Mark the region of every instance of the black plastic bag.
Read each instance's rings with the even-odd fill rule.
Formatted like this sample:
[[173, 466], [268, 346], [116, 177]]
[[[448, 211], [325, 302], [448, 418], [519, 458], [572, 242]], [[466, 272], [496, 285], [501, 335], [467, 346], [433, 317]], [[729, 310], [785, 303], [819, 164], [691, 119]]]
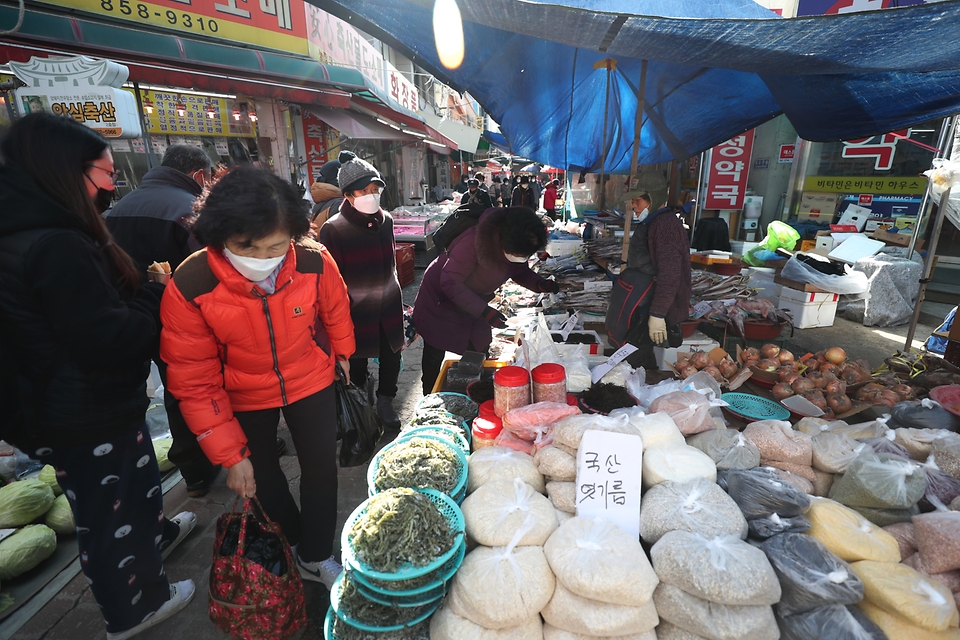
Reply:
[[341, 467], [351, 467], [363, 465], [370, 461], [376, 451], [376, 446], [384, 431], [382, 422], [374, 407], [368, 403], [363, 391], [353, 384], [346, 385], [339, 379], [335, 382], [337, 399], [337, 430], [341, 443], [339, 462]]
[[903, 401], [895, 404], [891, 410], [892, 420], [886, 425], [892, 428], [903, 427], [933, 429], [943, 429], [955, 432], [960, 432], [960, 419], [936, 404], [926, 407], [922, 401]]
[[782, 593], [777, 612], [786, 616], [813, 610], [827, 604], [846, 605], [858, 603], [864, 596], [864, 586], [848, 564], [836, 556], [813, 537], [798, 533], [787, 533], [770, 538], [759, 546], [767, 556], [780, 581]]
[[782, 518], [791, 518], [800, 515], [809, 508], [810, 502], [808, 496], [784, 481], [773, 469], [758, 468], [749, 470], [729, 470], [724, 474], [727, 491], [740, 508], [747, 520], [767, 517], [775, 513]]
[[[243, 557], [252, 562], [261, 566], [274, 575], [283, 576], [287, 573], [287, 563], [283, 547], [283, 542], [278, 535], [261, 527], [258, 519], [253, 514], [247, 514], [243, 517], [246, 522], [246, 535], [244, 543]], [[221, 556], [229, 556], [236, 555], [239, 541], [242, 520], [238, 518], [232, 518], [224, 531], [223, 526], [223, 521], [218, 521], [217, 532], [218, 537], [222, 535], [222, 542], [218, 551]]]
[[786, 617], [777, 616], [782, 640], [888, 640], [886, 634], [857, 608], [852, 606], [827, 605], [802, 613]]
[[778, 514], [772, 514], [768, 517], [752, 519], [748, 521], [749, 537], [753, 539], [766, 539], [787, 532], [801, 532], [808, 531], [811, 527], [811, 523], [805, 516], [801, 515], [781, 518]]

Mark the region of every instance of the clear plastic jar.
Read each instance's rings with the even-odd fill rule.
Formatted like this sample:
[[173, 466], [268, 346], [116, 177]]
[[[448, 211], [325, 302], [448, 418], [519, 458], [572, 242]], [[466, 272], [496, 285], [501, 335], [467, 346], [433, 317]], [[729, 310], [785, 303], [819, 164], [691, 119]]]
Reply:
[[553, 363], [544, 363], [533, 369], [532, 373], [533, 385], [533, 403], [545, 402], [566, 403], [566, 381], [565, 370], [562, 365]]
[[502, 430], [502, 421], [494, 415], [487, 417], [479, 417], [475, 418], [472, 424], [472, 450], [475, 451], [482, 448], [495, 445], [496, 439]]
[[501, 418], [510, 410], [530, 404], [530, 379], [528, 371], [524, 367], [508, 366], [498, 370], [494, 376], [494, 406], [496, 417]]

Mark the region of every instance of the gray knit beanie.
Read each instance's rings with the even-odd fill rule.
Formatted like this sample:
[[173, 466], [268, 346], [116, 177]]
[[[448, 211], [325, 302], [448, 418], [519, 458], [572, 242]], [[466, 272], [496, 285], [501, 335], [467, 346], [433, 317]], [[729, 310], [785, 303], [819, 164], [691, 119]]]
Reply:
[[359, 158], [351, 152], [344, 151], [339, 154], [338, 160], [341, 164], [338, 173], [338, 182], [342, 193], [364, 189], [373, 181], [382, 187], [386, 186], [380, 174], [371, 164]]

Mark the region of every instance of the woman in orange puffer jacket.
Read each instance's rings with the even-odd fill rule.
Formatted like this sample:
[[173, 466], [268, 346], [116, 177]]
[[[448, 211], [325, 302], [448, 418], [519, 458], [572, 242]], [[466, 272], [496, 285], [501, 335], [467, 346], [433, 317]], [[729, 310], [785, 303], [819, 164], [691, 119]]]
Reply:
[[[307, 206], [291, 184], [266, 171], [245, 166], [226, 174], [201, 202], [193, 233], [208, 247], [192, 255], [178, 267], [162, 298], [161, 354], [168, 367], [168, 388], [179, 399], [182, 413], [210, 461], [228, 468], [227, 484], [243, 498], [257, 495], [266, 513], [280, 525], [289, 542], [294, 545], [301, 576], [330, 585], [342, 568], [332, 555], [337, 513], [336, 409], [333, 383], [337, 366], [349, 377], [348, 359], [356, 349], [347, 290], [337, 266], [325, 247], [304, 237], [309, 229]], [[276, 434], [281, 409], [291, 433], [300, 460], [302, 512], [298, 510], [280, 466], [276, 448]]]

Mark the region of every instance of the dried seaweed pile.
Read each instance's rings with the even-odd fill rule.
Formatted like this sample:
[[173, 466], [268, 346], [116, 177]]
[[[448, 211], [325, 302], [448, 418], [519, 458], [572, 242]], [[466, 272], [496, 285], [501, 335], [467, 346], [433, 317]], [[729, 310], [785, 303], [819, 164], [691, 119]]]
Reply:
[[415, 437], [398, 443], [380, 456], [375, 479], [375, 486], [378, 491], [399, 487], [428, 488], [449, 494], [456, 488], [461, 471], [461, 462], [451, 446], [432, 439]]
[[371, 600], [362, 594], [348, 574], [344, 578], [339, 601], [339, 611], [347, 618], [368, 626], [379, 627], [389, 627], [409, 623], [422, 615], [430, 605], [415, 607], [400, 607], [381, 604]]
[[378, 493], [370, 499], [365, 512], [351, 526], [348, 537], [352, 549], [358, 559], [377, 572], [393, 573], [409, 564], [415, 567], [427, 565], [451, 549], [455, 541], [455, 534], [450, 529], [449, 523], [429, 497], [412, 489], [397, 488]]
[[338, 618], [335, 618], [333, 634], [335, 640], [429, 640], [429, 620], [404, 630], [389, 632], [373, 632], [360, 630], [349, 625]]
[[583, 403], [593, 410], [606, 414], [618, 408], [631, 407], [635, 406], [636, 402], [624, 387], [618, 385], [606, 383], [603, 383], [594, 385], [581, 396]]
[[459, 416], [464, 420], [470, 421], [478, 415], [478, 405], [467, 397], [462, 395], [431, 394], [425, 397], [421, 402], [417, 412], [418, 415], [428, 410], [441, 409], [449, 413]]

